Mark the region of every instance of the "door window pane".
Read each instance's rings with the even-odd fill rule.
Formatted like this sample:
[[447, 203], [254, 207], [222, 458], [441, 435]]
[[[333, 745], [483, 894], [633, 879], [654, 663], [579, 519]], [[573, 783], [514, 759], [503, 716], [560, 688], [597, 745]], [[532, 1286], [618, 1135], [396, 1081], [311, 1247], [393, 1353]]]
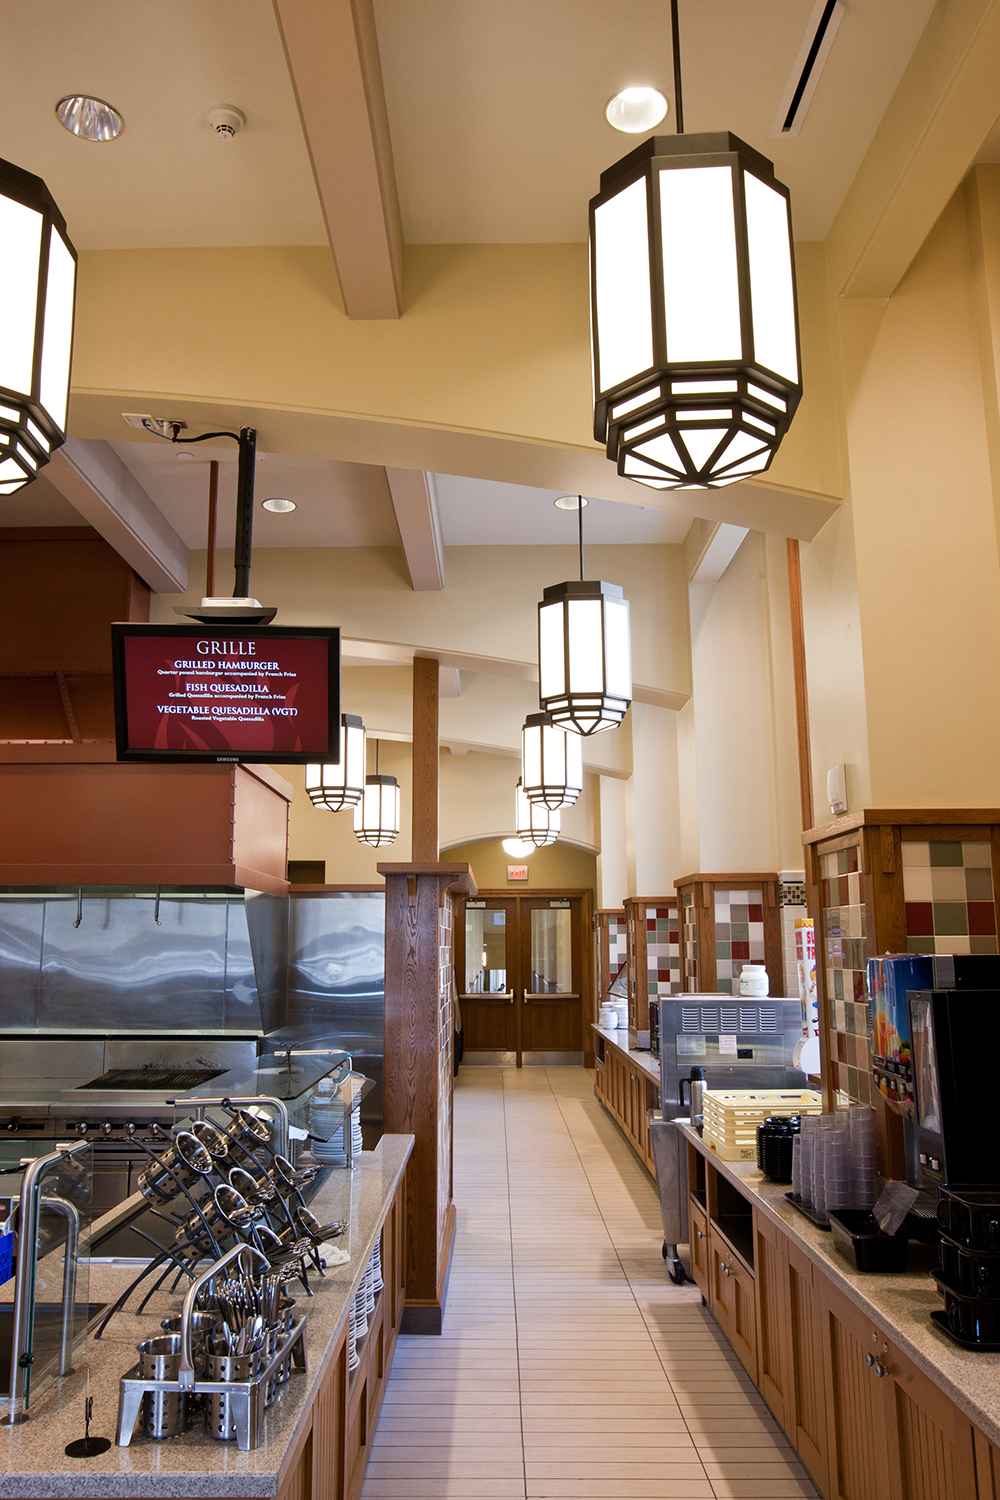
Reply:
[[507, 992], [506, 912], [502, 910], [467, 909], [465, 913], [465, 994], [490, 993], [502, 993]]
[[531, 926], [531, 955], [530, 992], [537, 994], [565, 994], [573, 992], [572, 977], [571, 912], [565, 908], [557, 909], [533, 909], [530, 914]]

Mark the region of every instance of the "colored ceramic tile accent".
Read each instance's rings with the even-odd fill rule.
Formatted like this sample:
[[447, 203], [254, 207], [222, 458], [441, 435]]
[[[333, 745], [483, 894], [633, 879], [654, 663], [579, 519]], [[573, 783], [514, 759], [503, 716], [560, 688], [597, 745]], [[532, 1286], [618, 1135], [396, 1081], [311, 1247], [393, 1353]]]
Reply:
[[716, 889], [714, 893], [716, 952], [716, 988], [719, 993], [738, 993], [740, 971], [744, 963], [763, 963], [765, 958], [764, 940], [763, 897], [761, 890], [734, 890]]
[[609, 974], [612, 982], [627, 961], [627, 924], [624, 915], [620, 917], [608, 917], [608, 938]]
[[986, 841], [924, 840], [902, 842], [903, 883], [908, 951], [921, 954], [996, 953], [998, 949], [990, 844]]
[[820, 855], [822, 920], [821, 949], [830, 1024], [829, 1047], [832, 1086], [855, 1103], [872, 1103], [873, 1088], [868, 1008], [865, 996], [866, 934], [867, 923], [860, 847]]
[[683, 892], [681, 910], [682, 978], [682, 992], [699, 993], [698, 952], [698, 931], [696, 909], [694, 905], [694, 896], [692, 892]]
[[678, 910], [676, 906], [646, 908], [646, 952], [648, 996], [652, 998], [677, 994], [681, 992], [681, 969]]

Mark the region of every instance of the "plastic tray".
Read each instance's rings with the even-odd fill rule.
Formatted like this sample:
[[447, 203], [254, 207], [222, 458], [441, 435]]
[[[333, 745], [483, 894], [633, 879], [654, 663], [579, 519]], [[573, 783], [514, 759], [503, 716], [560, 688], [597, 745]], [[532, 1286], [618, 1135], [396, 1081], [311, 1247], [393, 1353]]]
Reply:
[[816, 1091], [787, 1089], [738, 1092], [706, 1089], [703, 1094], [703, 1138], [710, 1151], [722, 1159], [757, 1163], [756, 1127], [770, 1116], [820, 1114], [822, 1105], [821, 1095]]
[[786, 1199], [816, 1227], [825, 1230], [830, 1230], [829, 1218], [826, 1213], [813, 1208], [812, 1204], [795, 1195], [791, 1191], [785, 1194]]
[[931, 1320], [955, 1343], [961, 1347], [979, 1352], [1000, 1352], [1000, 1343], [979, 1342], [964, 1338], [954, 1333], [949, 1324], [946, 1312], [942, 1310], [935, 1310], [930, 1313]]
[[908, 1236], [904, 1227], [891, 1236], [883, 1233], [870, 1210], [846, 1210], [830, 1211], [828, 1216], [837, 1248], [853, 1261], [858, 1271], [873, 1272], [893, 1272], [906, 1270], [908, 1251]]

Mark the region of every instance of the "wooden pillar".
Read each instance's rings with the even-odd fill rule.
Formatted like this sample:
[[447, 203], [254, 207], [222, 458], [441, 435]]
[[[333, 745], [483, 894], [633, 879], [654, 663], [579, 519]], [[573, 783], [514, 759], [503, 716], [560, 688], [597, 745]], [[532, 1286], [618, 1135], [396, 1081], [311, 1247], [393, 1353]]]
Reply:
[[469, 865], [432, 862], [380, 863], [377, 868], [386, 881], [385, 1006], [383, 1117], [386, 1133], [412, 1134], [416, 1141], [406, 1177], [406, 1303], [402, 1331], [409, 1334], [440, 1334], [455, 1216], [452, 1192], [452, 1108], [454, 1008], [452, 906], [455, 895], [476, 895], [476, 885]]
[[439, 853], [439, 758], [438, 735], [439, 666], [437, 659], [418, 657], [413, 660], [412, 745], [412, 831], [411, 858], [416, 863], [437, 862]]

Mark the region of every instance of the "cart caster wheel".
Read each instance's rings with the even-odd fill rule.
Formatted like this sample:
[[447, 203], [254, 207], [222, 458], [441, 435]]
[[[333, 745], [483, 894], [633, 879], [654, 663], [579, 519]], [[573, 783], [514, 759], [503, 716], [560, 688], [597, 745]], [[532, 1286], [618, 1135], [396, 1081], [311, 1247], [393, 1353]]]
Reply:
[[665, 1261], [668, 1257], [668, 1251], [666, 1243], [664, 1242], [661, 1247], [661, 1251], [662, 1257]]
[[680, 1286], [686, 1284], [688, 1278], [683, 1264], [679, 1261], [674, 1261], [669, 1270], [669, 1277], [673, 1284]]

